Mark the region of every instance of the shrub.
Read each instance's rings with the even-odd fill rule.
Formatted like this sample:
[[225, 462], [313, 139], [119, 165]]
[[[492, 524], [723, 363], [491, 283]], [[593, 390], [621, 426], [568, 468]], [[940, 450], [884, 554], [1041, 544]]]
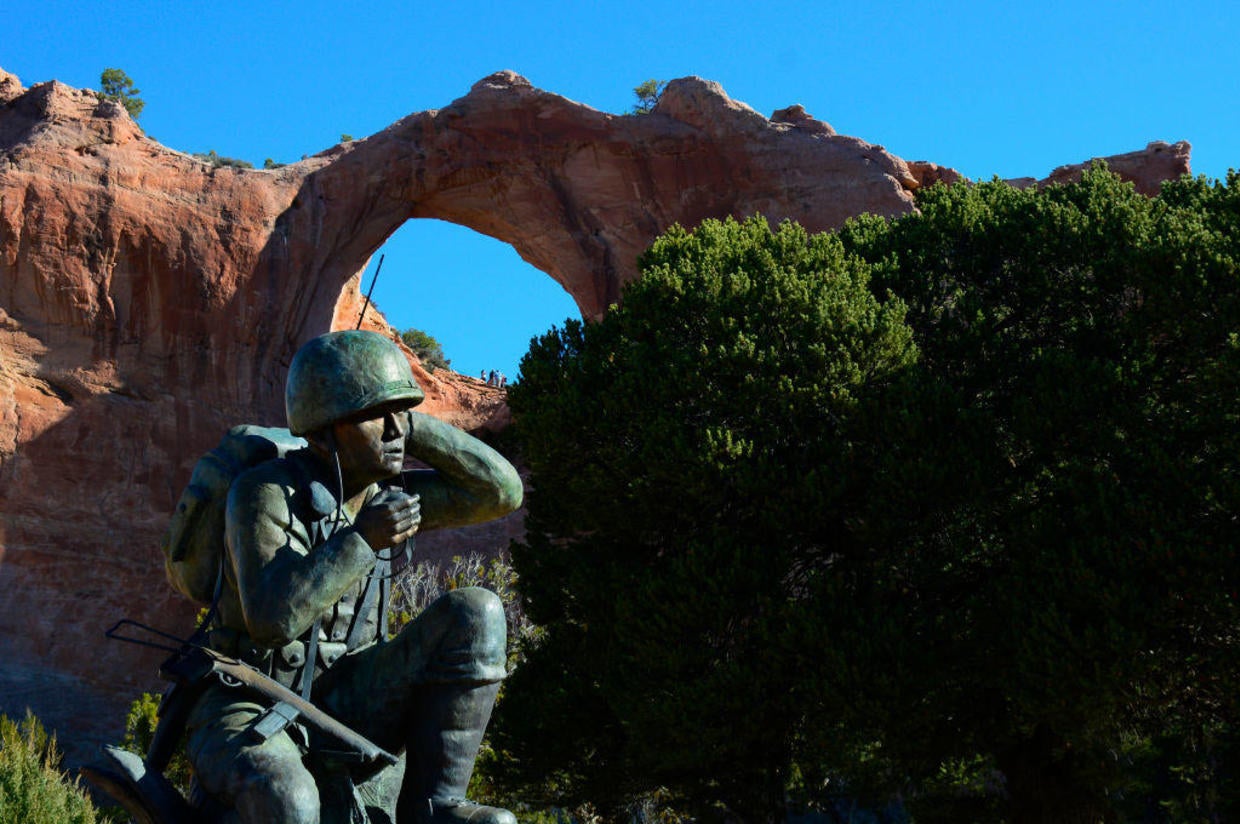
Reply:
[[49, 736], [40, 721], [29, 712], [20, 724], [0, 714], [0, 824], [93, 824], [96, 820], [96, 811], [77, 780], [68, 778], [61, 770], [60, 759], [54, 736]]
[[[241, 159], [228, 157], [219, 155], [214, 149], [206, 153], [193, 153], [193, 157], [209, 164], [214, 168], [219, 168], [223, 167], [239, 169], [250, 169], [254, 168], [252, 163]], [[266, 165], [264, 168], [273, 168]]]
[[692, 233], [675, 226], [641, 260], [642, 277], [625, 290], [622, 304], [596, 323], [570, 322], [537, 340], [521, 363], [522, 381], [509, 392], [518, 437], [533, 473], [526, 542], [512, 547], [530, 617], [546, 632], [510, 679], [506, 700], [497, 710], [497, 740], [515, 756], [510, 778], [529, 796], [564, 804], [589, 801], [613, 811], [654, 792], [664, 805], [680, 801], [700, 814], [760, 818], [780, 814], [805, 710], [802, 694], [815, 670], [812, 650], [827, 629], [804, 630], [820, 606], [810, 598], [811, 575], [841, 553], [851, 473], [844, 423], [866, 399], [916, 359], [900, 301], [876, 299], [868, 289], [868, 266], [846, 255], [838, 239], [756, 219], [705, 222]]
[[421, 363], [428, 371], [432, 372], [439, 368], [450, 369], [451, 361], [445, 357], [441, 344], [431, 335], [419, 329], [412, 328], [404, 330], [400, 334], [401, 340], [418, 358]]
[[[150, 748], [158, 721], [157, 713], [161, 697], [153, 693], [142, 693], [131, 705], [126, 718], [125, 734], [120, 747], [145, 758]], [[185, 737], [183, 733], [181, 739], [164, 771], [164, 775], [175, 788], [188, 798], [190, 790], [191, 768], [185, 753]]]

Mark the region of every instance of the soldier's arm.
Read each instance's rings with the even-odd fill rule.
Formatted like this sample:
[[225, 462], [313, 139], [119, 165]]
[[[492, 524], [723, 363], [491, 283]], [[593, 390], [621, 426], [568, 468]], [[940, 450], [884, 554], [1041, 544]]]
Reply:
[[407, 491], [421, 496], [421, 530], [460, 526], [492, 520], [508, 514], [520, 507], [523, 499], [523, 484], [514, 467], [498, 452], [462, 430], [426, 414], [411, 411], [409, 432], [406, 441], [406, 453], [431, 466], [433, 470], [414, 470], [403, 473]]
[[376, 561], [372, 548], [353, 527], [341, 530], [310, 552], [308, 526], [297, 520], [290, 505], [291, 486], [269, 477], [263, 471], [243, 473], [231, 486], [227, 508], [227, 543], [247, 630], [257, 644], [278, 647], [300, 637], [321, 613], [336, 602], [358, 579], [366, 575]]

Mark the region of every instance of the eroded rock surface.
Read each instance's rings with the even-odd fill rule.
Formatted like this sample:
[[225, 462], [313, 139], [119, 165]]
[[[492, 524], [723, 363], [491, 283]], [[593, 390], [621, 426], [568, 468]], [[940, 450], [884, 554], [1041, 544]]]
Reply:
[[[960, 177], [931, 163], [909, 164], [874, 145], [842, 135], [794, 105], [769, 120], [700, 78], [673, 80], [650, 115], [609, 115], [533, 87], [511, 71], [494, 74], [442, 110], [415, 113], [372, 136], [274, 171], [217, 168], [148, 139], [120, 106], [53, 81], [28, 88], [0, 70], [0, 712], [19, 713], [29, 704], [71, 747], [116, 736], [124, 708], [139, 690], [159, 688], [154, 672], [159, 654], [103, 640], [103, 628], [123, 616], [182, 631], [195, 610], [164, 585], [157, 539], [195, 459], [235, 422], [282, 423], [282, 384], [289, 359], [303, 341], [330, 328], [351, 326], [361, 306], [356, 283], [370, 256], [405, 220], [422, 216], [454, 221], [504, 241], [571, 292], [585, 317], [600, 317], [635, 273], [635, 258], [666, 226], [733, 214], [796, 219], [812, 230], [833, 228], [860, 211], [896, 216], [910, 211], [916, 187]], [[471, 430], [501, 429], [508, 419], [502, 393], [450, 372], [427, 373], [415, 365], [428, 397], [424, 409]], [[1188, 144], [1154, 144], [1112, 165], [1147, 188], [1188, 170]], [[501, 547], [522, 528], [519, 516], [496, 525], [434, 538], [439, 552]], [[386, 330], [383, 319], [367, 313], [366, 325]]]
[[[1152, 197], [1158, 193], [1163, 182], [1189, 173], [1191, 148], [1187, 142], [1181, 141], [1173, 144], [1162, 141], [1148, 143], [1145, 149], [1104, 158], [1110, 169], [1124, 179], [1133, 183], [1136, 191]], [[1077, 180], [1091, 161], [1058, 167], [1039, 184], [1064, 183]]]

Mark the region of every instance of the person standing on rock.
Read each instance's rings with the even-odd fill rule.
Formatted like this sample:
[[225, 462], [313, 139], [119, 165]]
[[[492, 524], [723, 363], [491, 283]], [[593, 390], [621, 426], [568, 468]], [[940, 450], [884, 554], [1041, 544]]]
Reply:
[[[356, 767], [323, 750], [314, 732], [283, 719], [254, 695], [219, 684], [210, 685], [189, 714], [187, 752], [201, 788], [248, 824], [274, 824], [364, 820], [367, 807], [378, 808], [402, 824], [516, 824], [511, 812], [472, 803], [463, 797], [506, 665], [506, 626], [502, 603], [495, 594], [477, 587], [454, 590], [440, 598], [390, 640], [386, 640], [386, 597], [391, 559], [417, 531], [481, 522], [506, 515], [521, 506], [523, 488], [514, 467], [494, 450], [460, 430], [411, 409], [424, 398], [400, 349], [384, 336], [368, 331], [343, 331], [316, 337], [295, 354], [286, 383], [288, 430], [307, 439], [309, 446], [243, 472], [228, 491], [225, 558], [218, 627], [210, 634], [212, 647], [248, 662], [291, 689], [309, 693], [314, 704], [385, 749], [405, 754], [403, 778], [398, 764], [374, 776], [354, 775]], [[407, 454], [433, 468], [402, 472]]]

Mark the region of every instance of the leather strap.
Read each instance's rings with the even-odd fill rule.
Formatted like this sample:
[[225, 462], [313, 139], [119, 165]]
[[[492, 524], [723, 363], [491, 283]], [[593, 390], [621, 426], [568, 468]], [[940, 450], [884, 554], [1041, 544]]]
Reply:
[[309, 637], [305, 644], [305, 659], [300, 677], [300, 682], [298, 692], [303, 699], [309, 700], [318, 656], [318, 647], [321, 624], [321, 618], [317, 618], [309, 631]]
[[[380, 557], [372, 568], [368, 576], [362, 597], [357, 606], [346, 640], [346, 649], [350, 651], [356, 649], [361, 642], [366, 623], [366, 619], [379, 596], [384, 583], [389, 577], [388, 573], [390, 562]], [[379, 623], [381, 627], [383, 623], [381, 615]]]

